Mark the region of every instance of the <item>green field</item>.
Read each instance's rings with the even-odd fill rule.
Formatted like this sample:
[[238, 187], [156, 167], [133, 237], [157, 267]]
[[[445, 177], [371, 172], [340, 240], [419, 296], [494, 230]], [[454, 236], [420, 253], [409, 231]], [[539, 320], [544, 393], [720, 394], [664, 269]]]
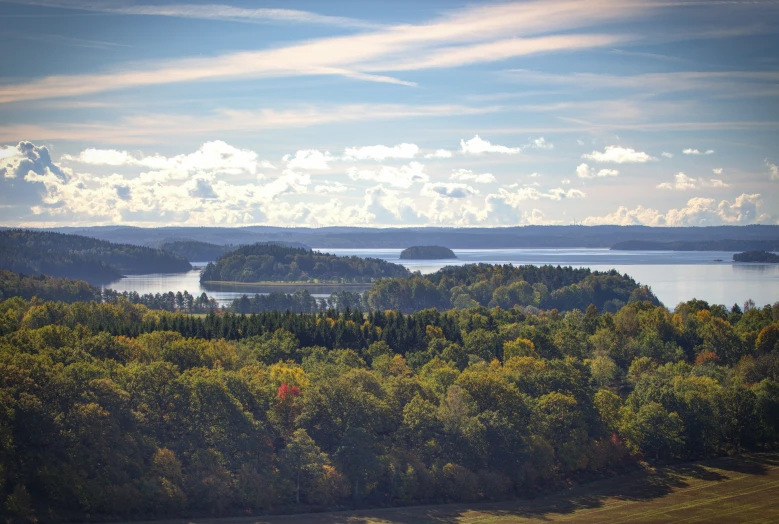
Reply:
[[251, 524], [295, 524], [302, 523], [325, 524], [373, 524], [450, 523], [467, 524], [567, 522], [580, 523], [650, 523], [673, 522], [768, 523], [779, 522], [779, 454], [768, 453], [732, 458], [723, 458], [658, 469], [648, 469], [643, 472], [592, 483], [537, 499], [496, 503], [441, 505], [283, 516], [224, 519], [196, 519], [166, 522], [172, 524]]

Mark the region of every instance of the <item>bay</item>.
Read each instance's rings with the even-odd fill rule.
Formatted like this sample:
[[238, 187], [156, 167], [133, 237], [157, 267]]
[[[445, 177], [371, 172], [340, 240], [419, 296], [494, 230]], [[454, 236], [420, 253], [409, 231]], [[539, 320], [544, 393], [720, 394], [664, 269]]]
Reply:
[[[603, 249], [470, 249], [454, 250], [458, 258], [454, 260], [399, 260], [400, 249], [314, 249], [342, 256], [374, 257], [401, 264], [423, 274], [432, 273], [445, 266], [476, 263], [521, 265], [525, 264], [586, 267], [599, 271], [616, 270], [622, 274], [627, 274], [642, 284], [649, 285], [661, 301], [670, 309], [680, 302], [695, 298], [729, 306], [735, 303], [741, 305], [750, 298], [759, 306], [779, 301], [779, 264], [734, 264], [732, 260], [733, 252], [614, 251]], [[289, 293], [301, 288], [294, 286], [225, 286], [205, 289], [199, 282], [200, 268], [186, 273], [173, 274], [130, 275], [106, 286], [119, 291], [135, 291], [141, 294], [185, 291], [198, 296], [204, 291], [223, 304], [244, 294], [267, 293], [274, 291]], [[332, 292], [344, 289], [360, 292], [368, 288], [342, 287], [319, 287], [313, 285], [307, 287], [314, 297], [327, 297]], [[192, 264], [202, 267], [205, 263]]]

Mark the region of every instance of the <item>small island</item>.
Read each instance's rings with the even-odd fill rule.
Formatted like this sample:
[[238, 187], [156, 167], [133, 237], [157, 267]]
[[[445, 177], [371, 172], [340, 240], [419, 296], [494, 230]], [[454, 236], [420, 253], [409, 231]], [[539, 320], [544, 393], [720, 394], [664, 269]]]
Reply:
[[415, 246], [404, 249], [400, 254], [400, 260], [429, 260], [452, 259], [456, 259], [457, 257], [451, 249], [440, 246]]
[[747, 251], [742, 253], [734, 254], [732, 259], [736, 262], [779, 263], [779, 255], [763, 250], [757, 250], [755, 251]]

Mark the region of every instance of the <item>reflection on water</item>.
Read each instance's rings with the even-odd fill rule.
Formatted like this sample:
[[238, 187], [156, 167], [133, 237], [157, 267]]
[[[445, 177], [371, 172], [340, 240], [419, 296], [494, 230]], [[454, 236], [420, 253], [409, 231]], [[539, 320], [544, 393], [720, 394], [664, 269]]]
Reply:
[[[779, 264], [733, 264], [731, 252], [697, 252], [613, 251], [605, 249], [512, 249], [490, 250], [455, 250], [458, 260], [399, 261], [400, 249], [327, 249], [331, 253], [343, 256], [353, 255], [379, 258], [396, 263], [401, 263], [411, 270], [428, 274], [445, 266], [478, 263], [503, 264], [547, 264], [590, 268], [600, 271], [615, 269], [622, 274], [626, 273], [642, 284], [649, 285], [661, 301], [670, 308], [681, 302], [696, 298], [719, 304], [741, 304], [751, 297], [759, 305], [779, 301]], [[316, 297], [327, 297], [334, 291], [348, 290], [362, 293], [368, 287], [364, 285], [324, 286], [314, 284], [302, 286], [209, 285], [206, 289], [199, 281], [201, 267], [186, 273], [172, 274], [130, 275], [105, 286], [120, 291], [136, 291], [141, 294], [186, 291], [195, 296], [205, 292], [224, 304], [244, 294], [267, 293], [277, 291], [288, 293], [304, 288]]]

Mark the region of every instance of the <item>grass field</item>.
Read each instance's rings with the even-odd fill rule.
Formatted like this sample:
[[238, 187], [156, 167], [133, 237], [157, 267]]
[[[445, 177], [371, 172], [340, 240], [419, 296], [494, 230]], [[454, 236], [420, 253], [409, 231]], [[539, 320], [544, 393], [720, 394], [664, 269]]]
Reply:
[[166, 521], [167, 524], [296, 524], [301, 523], [324, 524], [433, 524], [452, 523], [463, 524], [524, 523], [659, 523], [663, 522], [686, 523], [702, 522], [727, 523], [779, 523], [779, 453], [766, 453], [732, 458], [724, 458], [657, 469], [648, 469], [643, 472], [592, 483], [537, 499], [495, 503], [425, 506], [268, 517], [249, 517], [226, 519], [201, 519]]

